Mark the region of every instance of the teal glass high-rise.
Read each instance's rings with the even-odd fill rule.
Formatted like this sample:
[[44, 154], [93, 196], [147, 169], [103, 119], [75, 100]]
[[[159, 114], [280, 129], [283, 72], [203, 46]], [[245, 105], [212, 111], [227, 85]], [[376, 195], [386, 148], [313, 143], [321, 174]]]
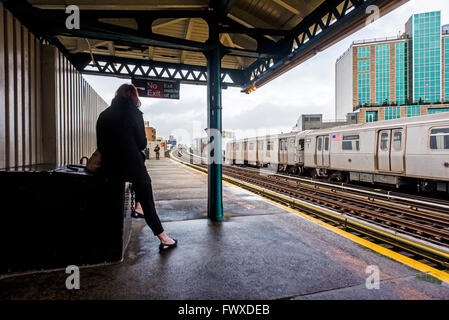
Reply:
[[441, 32], [441, 12], [429, 12], [427, 13], [413, 15], [409, 21], [409, 35], [411, 38], [412, 53], [411, 58], [411, 74], [412, 88], [411, 92], [414, 102], [428, 102], [432, 103], [441, 101], [441, 52], [441, 41], [442, 37]]
[[444, 41], [444, 94], [444, 100], [445, 102], [449, 102], [449, 38], [445, 38]]

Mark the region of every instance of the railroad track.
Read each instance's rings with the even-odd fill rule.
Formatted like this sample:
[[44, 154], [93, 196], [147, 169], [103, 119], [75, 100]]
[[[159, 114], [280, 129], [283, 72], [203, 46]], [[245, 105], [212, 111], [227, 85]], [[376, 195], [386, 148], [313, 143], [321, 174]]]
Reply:
[[[440, 269], [447, 269], [449, 265], [449, 202], [437, 201], [433, 199], [410, 197], [403, 195], [394, 195], [323, 182], [312, 181], [307, 179], [278, 174], [269, 174], [261, 170], [227, 166], [223, 166], [223, 180], [227, 181], [298, 210], [345, 230], [361, 236], [366, 239], [409, 256], [413, 256], [416, 260]], [[203, 172], [207, 173], [207, 166], [202, 164], [189, 164], [191, 156], [184, 154], [180, 156], [175, 152], [176, 157], [185, 164]]]

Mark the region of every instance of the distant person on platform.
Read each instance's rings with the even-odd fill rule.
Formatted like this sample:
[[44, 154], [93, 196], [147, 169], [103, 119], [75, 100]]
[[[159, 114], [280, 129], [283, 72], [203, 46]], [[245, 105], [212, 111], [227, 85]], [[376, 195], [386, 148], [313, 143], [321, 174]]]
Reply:
[[154, 147], [154, 151], [156, 154], [156, 160], [159, 160], [160, 159], [160, 155], [159, 153], [160, 149], [159, 145], [156, 145], [155, 149]]
[[117, 91], [115, 97], [112, 101], [111, 106], [100, 114], [96, 124], [97, 138], [97, 148], [101, 155], [101, 171], [103, 175], [112, 179], [116, 179], [132, 183], [136, 194], [136, 198], [140, 203], [144, 214], [144, 218], [154, 234], [159, 238], [160, 242], [159, 249], [163, 251], [177, 246], [177, 240], [168, 237], [163, 228], [156, 211], [153, 196], [151, 181], [144, 163], [145, 157], [142, 151], [146, 148], [147, 143], [142, 112], [138, 109], [140, 106], [137, 89], [132, 84], [123, 84]]

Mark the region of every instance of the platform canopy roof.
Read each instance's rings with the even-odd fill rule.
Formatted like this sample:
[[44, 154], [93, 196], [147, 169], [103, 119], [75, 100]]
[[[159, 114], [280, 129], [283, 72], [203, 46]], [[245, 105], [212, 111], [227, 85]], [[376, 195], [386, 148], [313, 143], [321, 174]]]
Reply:
[[[306, 0], [135, 0], [5, 0], [5, 5], [18, 19], [43, 40], [57, 45], [81, 73], [127, 77], [138, 77], [152, 79], [178, 79], [184, 83], [206, 83], [207, 72], [205, 55], [215, 44], [210, 41], [209, 27], [218, 28], [222, 59], [222, 80], [224, 85], [241, 87], [243, 92], [250, 92], [294, 67], [364, 26], [370, 14], [376, 15], [375, 5], [379, 10], [380, 17], [408, 0]], [[67, 29], [65, 23], [69, 14], [65, 12], [67, 5], [77, 5], [80, 10], [80, 29]]]

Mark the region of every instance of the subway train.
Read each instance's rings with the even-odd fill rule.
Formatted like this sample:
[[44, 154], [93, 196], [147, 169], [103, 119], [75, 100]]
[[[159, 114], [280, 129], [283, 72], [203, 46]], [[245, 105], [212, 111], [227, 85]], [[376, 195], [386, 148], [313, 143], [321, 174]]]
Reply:
[[299, 175], [307, 175], [313, 177], [320, 177], [334, 181], [354, 181], [393, 186], [397, 188], [404, 186], [416, 186], [417, 190], [431, 192], [436, 191], [449, 193], [449, 112], [436, 114], [369, 123], [343, 126], [331, 128], [257, 137], [231, 141], [226, 144], [226, 164], [274, 168], [276, 171]]

